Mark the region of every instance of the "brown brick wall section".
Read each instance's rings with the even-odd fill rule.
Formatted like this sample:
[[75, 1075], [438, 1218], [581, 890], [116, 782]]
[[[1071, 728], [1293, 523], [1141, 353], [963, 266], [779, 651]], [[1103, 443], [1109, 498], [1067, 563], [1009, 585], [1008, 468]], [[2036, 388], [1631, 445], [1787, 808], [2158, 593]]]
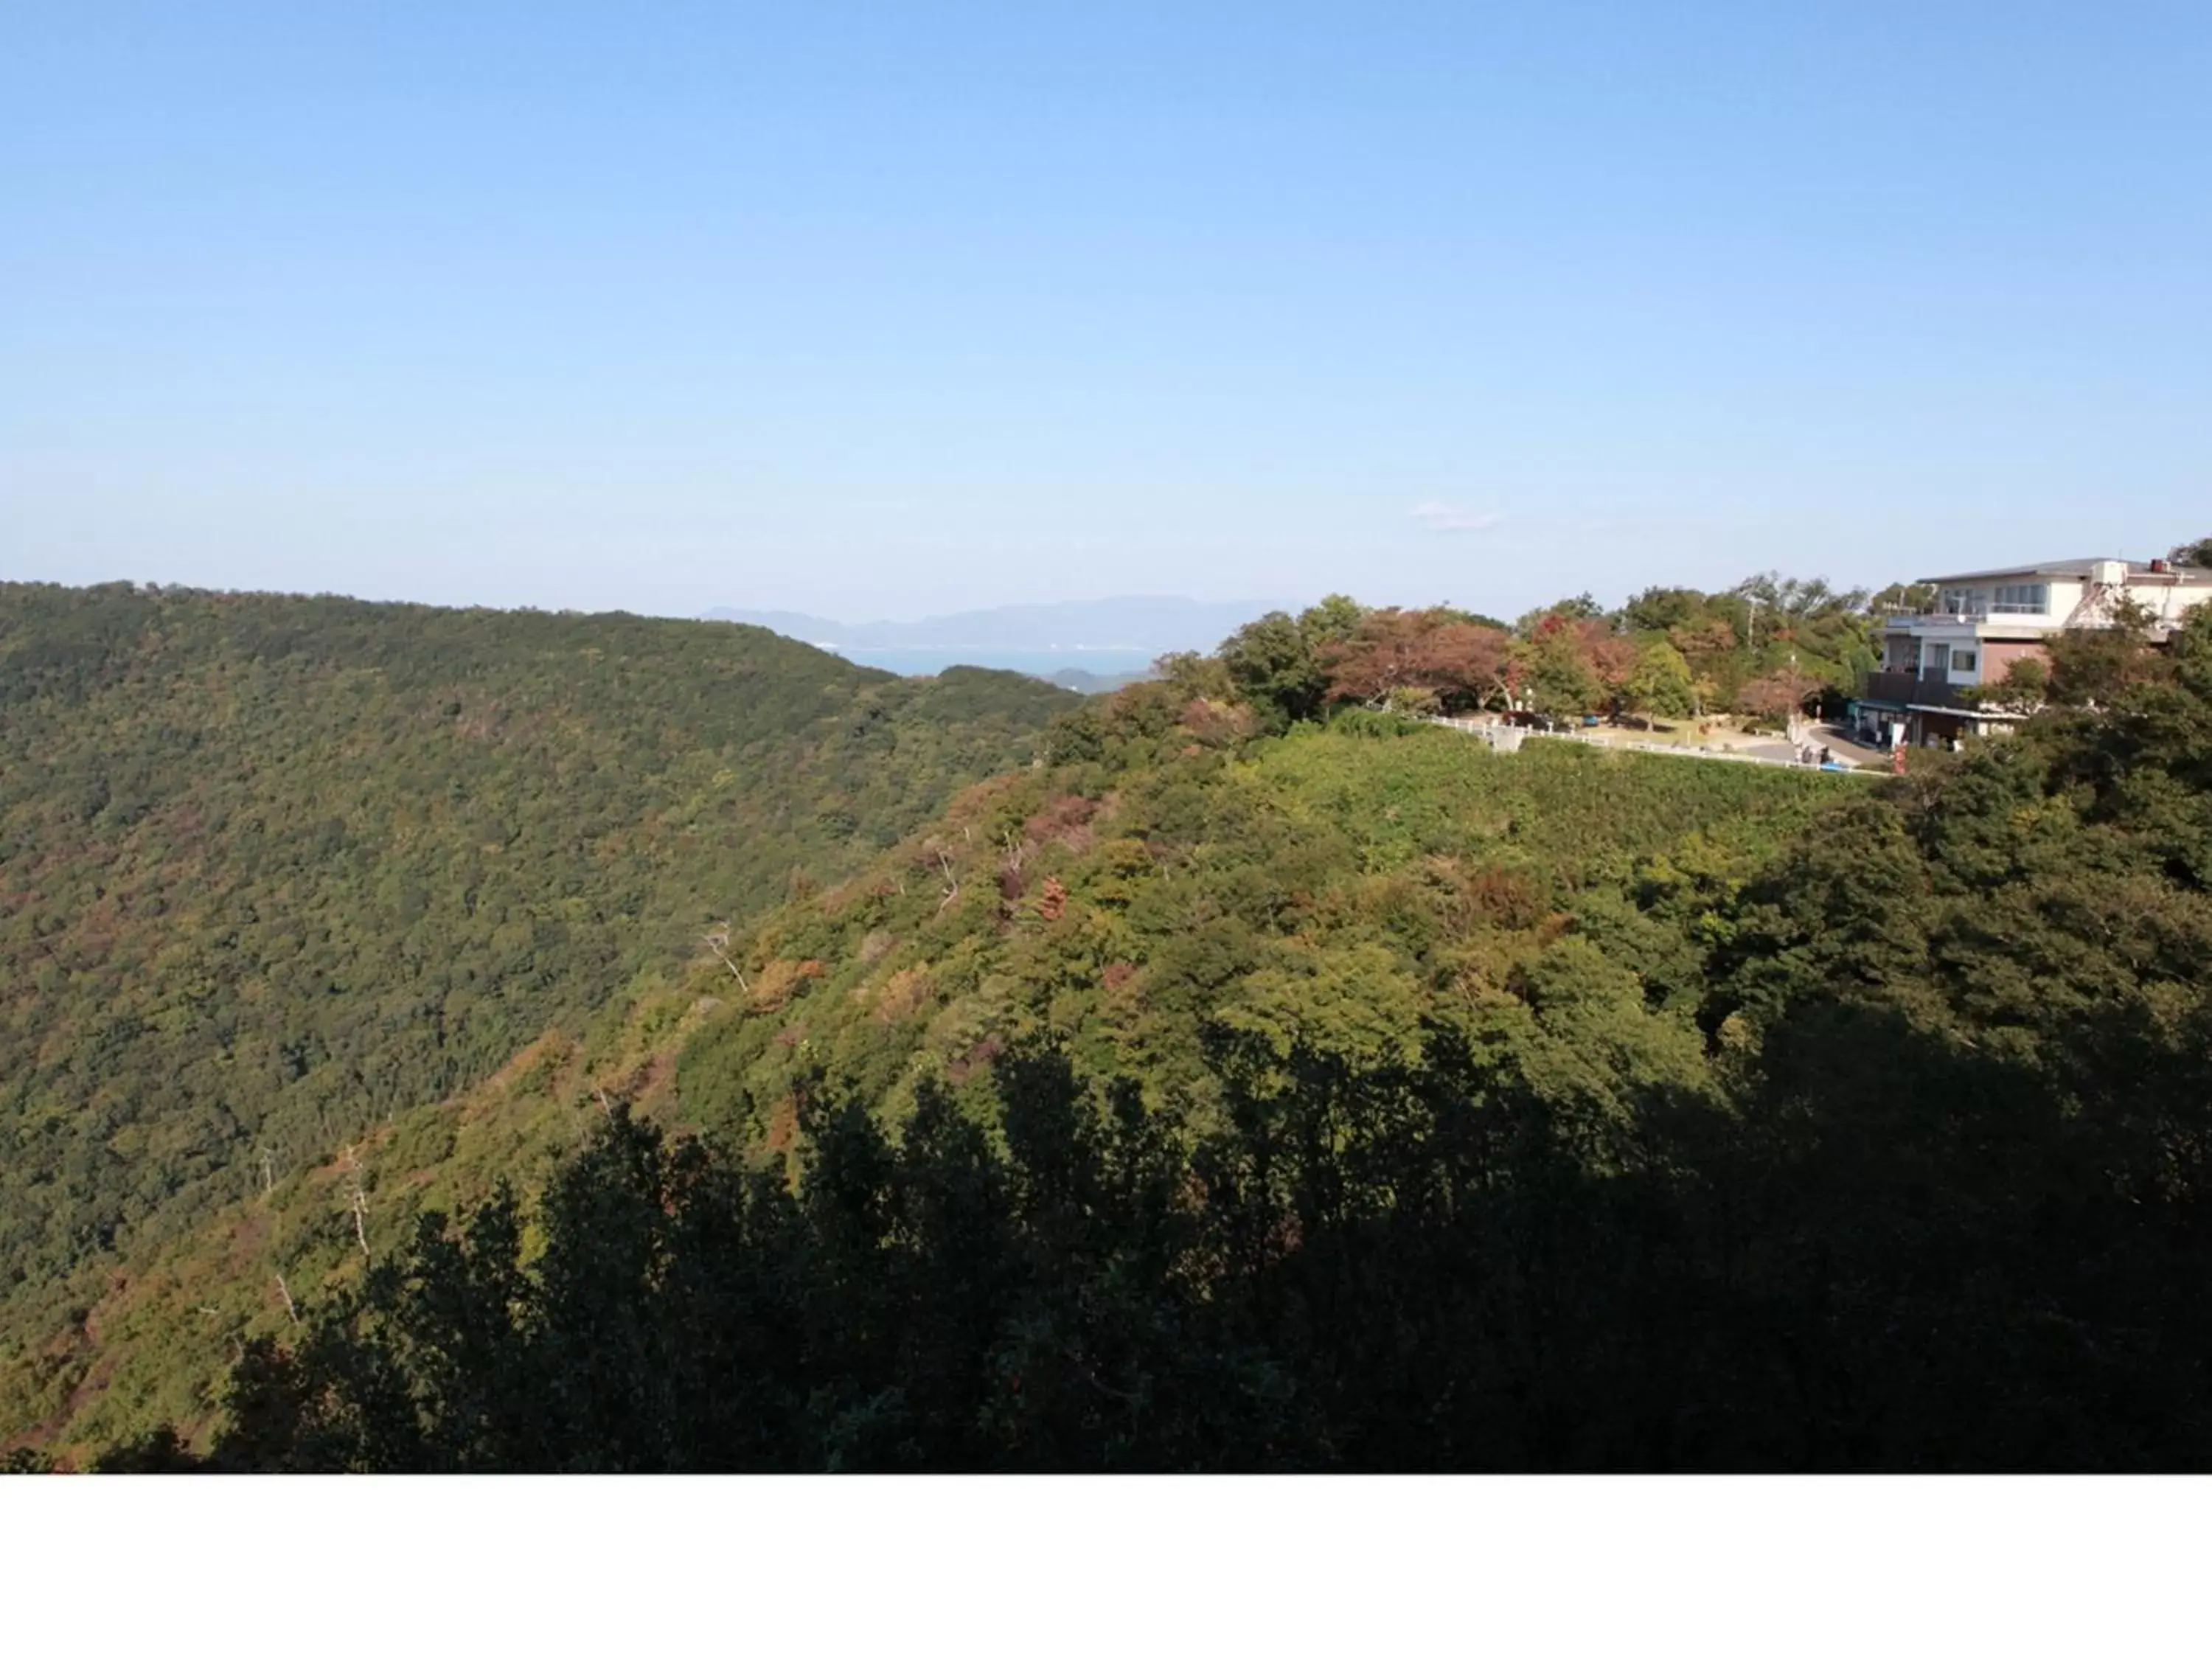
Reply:
[[2013, 663], [2028, 657], [2048, 657], [2041, 643], [2031, 641], [1984, 641], [1979, 647], [1983, 653], [1980, 678], [1985, 684], [2002, 679]]

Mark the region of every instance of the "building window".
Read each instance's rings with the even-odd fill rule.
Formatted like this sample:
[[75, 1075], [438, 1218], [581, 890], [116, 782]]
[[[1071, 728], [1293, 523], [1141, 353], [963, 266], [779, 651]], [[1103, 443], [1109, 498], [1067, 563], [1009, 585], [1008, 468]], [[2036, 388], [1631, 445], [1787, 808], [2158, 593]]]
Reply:
[[2000, 585], [1996, 589], [1992, 610], [1999, 614], [2043, 615], [2048, 611], [2048, 585], [2042, 583]]
[[1954, 673], [1970, 672], [1976, 671], [1978, 664], [1978, 652], [1973, 650], [1953, 649], [1950, 653], [1950, 669]]
[[1944, 591], [1940, 606], [1943, 613], [1956, 616], [1978, 617], [1986, 613], [1987, 591], [1978, 589], [1954, 589]]

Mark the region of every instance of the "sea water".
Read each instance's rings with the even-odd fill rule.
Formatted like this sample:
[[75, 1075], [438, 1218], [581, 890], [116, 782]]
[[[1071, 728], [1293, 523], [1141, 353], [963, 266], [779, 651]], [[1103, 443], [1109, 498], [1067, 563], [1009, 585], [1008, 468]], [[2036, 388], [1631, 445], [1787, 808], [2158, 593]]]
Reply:
[[1057, 670], [1073, 668], [1102, 676], [1133, 674], [1146, 671], [1160, 653], [1142, 650], [1076, 647], [1042, 650], [977, 647], [848, 647], [825, 643], [823, 647], [856, 663], [906, 675], [930, 675], [955, 665], [1002, 669], [1048, 678]]

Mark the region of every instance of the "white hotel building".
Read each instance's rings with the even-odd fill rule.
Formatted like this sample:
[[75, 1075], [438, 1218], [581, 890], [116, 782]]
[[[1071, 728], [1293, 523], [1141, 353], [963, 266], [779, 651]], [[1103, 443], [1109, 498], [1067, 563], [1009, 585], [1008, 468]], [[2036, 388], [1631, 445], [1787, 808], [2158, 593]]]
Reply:
[[2075, 560], [1918, 579], [1937, 591], [1931, 610], [1887, 620], [1881, 668], [1869, 674], [1866, 693], [1851, 706], [1856, 723], [1887, 738], [1920, 746], [2003, 726], [2023, 716], [1978, 708], [1958, 694], [1964, 689], [2003, 680], [2014, 660], [2045, 654], [2044, 641], [2063, 629], [2110, 626], [2114, 607], [2122, 598], [2142, 607], [2153, 617], [2153, 640], [2162, 640], [2195, 606], [2212, 597], [2212, 570], [2170, 567], [2166, 561]]

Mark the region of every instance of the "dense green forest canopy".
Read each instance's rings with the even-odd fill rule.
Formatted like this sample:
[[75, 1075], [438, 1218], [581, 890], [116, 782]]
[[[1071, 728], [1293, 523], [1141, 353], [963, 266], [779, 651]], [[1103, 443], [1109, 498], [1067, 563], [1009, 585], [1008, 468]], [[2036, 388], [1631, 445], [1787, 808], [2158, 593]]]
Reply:
[[[200, 1452], [161, 1430], [109, 1455], [120, 1468], [2203, 1468], [2212, 1462], [2211, 1212], [2212, 616], [2073, 703], [1908, 781], [1832, 787], [1825, 809], [1747, 796], [1711, 821], [1673, 783], [1736, 775], [1698, 763], [1554, 751], [1471, 760], [1483, 780], [1445, 811], [1425, 807], [1448, 736], [1366, 720], [1252, 747], [1198, 699], [1163, 724], [1164, 690], [1141, 687], [1086, 724], [1102, 756], [1041, 781], [1060, 798], [985, 791], [931, 844], [947, 894], [927, 914], [881, 876], [781, 912], [748, 941], [757, 966], [811, 951], [775, 1002], [711, 1011], [679, 1039], [672, 1103], [726, 1129], [693, 1140], [608, 1107], [533, 1205], [497, 1192], [457, 1225], [430, 1212], [293, 1329], [240, 1340], [223, 1426]], [[1190, 1053], [1146, 1041], [1150, 998], [1110, 1003], [1119, 968], [1165, 992], [1200, 990]], [[930, 1036], [963, 1001], [996, 1011], [945, 1044]], [[1593, 823], [1546, 822], [1530, 809], [1572, 805]]]
[[[484, 1091], [401, 1111], [315, 1168], [246, 1169], [241, 1198], [206, 1228], [128, 1263], [128, 1285], [100, 1297], [0, 1385], [0, 1422], [55, 1424], [64, 1444], [112, 1439], [161, 1415], [201, 1423], [234, 1339], [290, 1329], [277, 1277], [308, 1307], [349, 1283], [364, 1259], [349, 1203], [363, 1189], [368, 1245], [383, 1259], [422, 1205], [465, 1208], [504, 1174], [525, 1187], [612, 1101], [775, 1162], [800, 1145], [799, 1107], [818, 1075], [896, 1127], [937, 1086], [988, 1121], [998, 1057], [1035, 1041], [1065, 1044], [1087, 1083], [1134, 1079], [1150, 1109], [1218, 1124], [1229, 1097], [1206, 1057], [1216, 1026], [1271, 1043], [1328, 1044], [1353, 1059], [1419, 1052], [1425, 1023], [1439, 1018], [1522, 1054], [1549, 1091], [1652, 1073], [1711, 1086], [1693, 1019], [1698, 957], [1691, 913], [1754, 868], [1855, 779], [1593, 752], [1567, 745], [1502, 757], [1462, 736], [1356, 711], [1279, 740], [1257, 738], [1250, 714], [1160, 680], [1074, 709], [1050, 730], [1051, 763], [974, 786], [940, 818], [845, 881], [799, 895], [701, 957], [693, 975], [533, 1046]], [[1592, 1065], [1578, 1033], [1586, 1005], [1613, 1019]]]
[[0, 586], [0, 1339], [21, 1336], [22, 1305], [53, 1292], [62, 1277], [314, 1159], [397, 1111], [475, 1083], [552, 1024], [584, 1018], [643, 972], [683, 964], [709, 927], [746, 921], [805, 883], [840, 878], [937, 812], [957, 787], [1030, 759], [1044, 722], [1077, 700], [1033, 679], [979, 670], [901, 680], [749, 627], [615, 617], [504, 612], [131, 587]]

